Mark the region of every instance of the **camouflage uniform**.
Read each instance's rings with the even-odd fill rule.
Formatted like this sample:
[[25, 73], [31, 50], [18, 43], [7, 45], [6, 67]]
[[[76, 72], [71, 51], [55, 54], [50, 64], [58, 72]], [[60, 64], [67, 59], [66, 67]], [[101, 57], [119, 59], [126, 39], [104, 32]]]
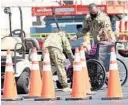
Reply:
[[75, 37], [71, 36], [71, 34], [70, 34], [65, 31], [62, 31], [67, 35], [65, 36], [69, 39], [67, 40], [71, 40]]
[[106, 28], [112, 30], [110, 19], [107, 15], [107, 14], [104, 13], [100, 11], [98, 11], [98, 16], [92, 20], [90, 15], [88, 14], [85, 18], [83, 23], [83, 27], [82, 31], [81, 31], [76, 34], [78, 38], [83, 36], [88, 32], [90, 32], [94, 39], [94, 41], [96, 44], [99, 40], [96, 38], [99, 36], [99, 32], [102, 28]]
[[64, 88], [68, 87], [67, 80], [67, 78], [65, 68], [65, 62], [66, 58], [63, 52], [65, 52], [69, 59], [72, 65], [73, 61], [73, 55], [72, 53], [70, 44], [65, 32], [60, 31], [60, 32], [52, 34], [51, 33], [45, 41], [44, 46], [46, 48], [48, 48], [51, 60], [51, 62], [55, 65], [57, 69], [57, 73], [58, 75], [59, 81], [61, 84], [63, 88]]

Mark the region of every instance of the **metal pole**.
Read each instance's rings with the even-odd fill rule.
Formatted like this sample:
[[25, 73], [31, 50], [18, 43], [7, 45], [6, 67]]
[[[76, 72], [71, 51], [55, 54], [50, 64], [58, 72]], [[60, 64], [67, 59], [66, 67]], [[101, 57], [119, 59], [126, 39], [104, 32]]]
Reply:
[[[23, 31], [23, 17], [21, 7], [17, 7], [19, 8], [20, 16], [20, 20], [21, 30]], [[25, 36], [24, 37], [22, 32], [21, 39], [22, 37], [22, 42], [23, 40], [23, 39]]]
[[59, 26], [55, 13], [53, 9], [53, 7], [51, 7], [52, 11], [52, 14], [54, 18], [55, 22], [57, 26], [57, 29], [60, 30]]
[[20, 18], [21, 30], [23, 30], [23, 19], [21, 7], [17, 7], [19, 8], [20, 16]]
[[12, 26], [11, 21], [11, 15], [12, 15], [10, 7], [5, 7], [4, 9], [4, 13], [9, 15], [9, 24], [10, 34], [12, 37], [11, 33], [12, 31], [12, 27], [11, 24]]
[[12, 37], [11, 33], [12, 31], [12, 27], [11, 16], [13, 14], [9, 13], [9, 24], [10, 28], [9, 26], [10, 30], [10, 34]]

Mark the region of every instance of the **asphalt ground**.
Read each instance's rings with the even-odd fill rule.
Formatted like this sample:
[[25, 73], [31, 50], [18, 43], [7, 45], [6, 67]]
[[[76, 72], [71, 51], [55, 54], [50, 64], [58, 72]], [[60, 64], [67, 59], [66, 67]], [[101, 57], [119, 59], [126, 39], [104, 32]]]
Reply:
[[[79, 104], [84, 105], [128, 105], [128, 82], [122, 87], [123, 93], [123, 97], [127, 99], [117, 100], [101, 100], [101, 98], [106, 97], [106, 86], [105, 86], [101, 89], [97, 91], [96, 90], [94, 95], [92, 95], [92, 99], [90, 100], [86, 100], [70, 101], [66, 101], [65, 98], [69, 98], [70, 97], [70, 93], [69, 92], [65, 93], [67, 92], [63, 92], [60, 90], [56, 89], [56, 96], [62, 97], [61, 98], [61, 100], [51, 101], [34, 101], [34, 99], [26, 99], [19, 101], [3, 101], [2, 100], [1, 105], [71, 105], [69, 104], [74, 105], [81, 105]], [[19, 97], [23, 96], [27, 96], [24, 94], [20, 94], [22, 95], [18, 95]]]
[[[92, 94], [92, 99], [90, 100], [86, 100], [70, 101], [66, 101], [65, 98], [67, 98], [71, 97], [70, 93], [68, 91], [67, 93], [63, 92], [60, 90], [56, 88], [56, 96], [62, 97], [61, 98], [61, 100], [49, 101], [34, 101], [34, 99], [26, 99], [19, 101], [3, 101], [2, 100], [1, 105], [128, 105], [128, 80], [125, 85], [122, 87], [123, 93], [123, 95], [124, 99], [120, 100], [102, 100], [100, 99], [106, 97], [106, 85], [102, 86], [104, 87], [99, 90], [94, 92], [96, 93], [93, 96]], [[128, 58], [124, 58], [120, 56], [119, 58], [123, 60], [125, 63], [128, 69]], [[21, 94], [17, 96], [20, 96], [18, 97], [26, 96], [25, 94]]]

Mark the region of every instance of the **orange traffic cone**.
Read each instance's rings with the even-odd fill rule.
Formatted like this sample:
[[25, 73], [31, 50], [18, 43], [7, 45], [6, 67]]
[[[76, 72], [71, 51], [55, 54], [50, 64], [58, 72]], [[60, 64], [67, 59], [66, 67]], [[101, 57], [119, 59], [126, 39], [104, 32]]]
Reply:
[[122, 99], [123, 97], [121, 86], [119, 74], [118, 67], [116, 59], [115, 48], [113, 47], [112, 46], [111, 51], [110, 64], [109, 71], [108, 86], [107, 93], [107, 97], [105, 98], [101, 98], [104, 100], [111, 100], [118, 99]]
[[42, 99], [42, 101], [51, 100], [58, 100], [61, 98], [57, 97], [56, 98], [54, 86], [52, 73], [50, 60], [49, 56], [48, 49], [44, 49], [44, 54], [43, 52], [44, 56], [43, 64], [42, 79], [42, 85], [43, 83], [42, 87], [41, 98], [34, 99], [37, 101], [41, 101]]
[[84, 91], [83, 88], [84, 90], [83, 85], [83, 75], [81, 74], [83, 74], [82, 70], [82, 66], [80, 61], [80, 57], [79, 50], [77, 47], [75, 50], [75, 59], [73, 65], [73, 70], [74, 68], [73, 75], [73, 84], [72, 89], [71, 98], [66, 98], [66, 100], [81, 100], [88, 99], [88, 97], [86, 95], [86, 89], [84, 93]]
[[24, 98], [35, 98], [41, 96], [41, 89], [42, 87], [41, 76], [39, 68], [38, 60], [37, 59], [37, 52], [35, 46], [32, 50], [32, 64], [30, 78], [30, 83], [29, 96], [24, 96]]
[[128, 40], [128, 35], [120, 35], [119, 37], [119, 41], [123, 42], [127, 42]]
[[4, 101], [9, 101], [22, 100], [22, 98], [18, 98], [17, 93], [16, 83], [14, 75], [13, 65], [10, 51], [8, 49], [7, 54], [6, 63], [5, 70], [4, 83], [3, 92], [3, 96], [1, 100]]
[[[92, 95], [91, 89], [91, 85], [89, 81], [90, 80], [89, 77], [87, 68], [85, 54], [84, 48], [82, 45], [80, 48], [80, 55], [82, 67], [83, 75], [83, 82], [84, 94], [91, 95]], [[85, 90], [86, 90], [86, 91], [85, 92]]]

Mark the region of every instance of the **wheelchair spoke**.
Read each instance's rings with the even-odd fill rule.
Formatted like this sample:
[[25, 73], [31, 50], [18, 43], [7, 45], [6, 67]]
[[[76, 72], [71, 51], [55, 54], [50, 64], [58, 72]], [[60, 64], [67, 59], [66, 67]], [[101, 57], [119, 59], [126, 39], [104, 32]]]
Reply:
[[92, 90], [97, 90], [101, 88], [104, 84], [106, 76], [106, 74], [104, 73], [106, 73], [104, 68], [102, 64], [96, 60], [88, 60], [87, 63], [88, 70], [90, 79], [91, 80]]
[[122, 60], [118, 59], [117, 60], [118, 68], [120, 77], [120, 81], [122, 86], [126, 83], [127, 79], [127, 77], [128, 73], [127, 68], [125, 64]]

